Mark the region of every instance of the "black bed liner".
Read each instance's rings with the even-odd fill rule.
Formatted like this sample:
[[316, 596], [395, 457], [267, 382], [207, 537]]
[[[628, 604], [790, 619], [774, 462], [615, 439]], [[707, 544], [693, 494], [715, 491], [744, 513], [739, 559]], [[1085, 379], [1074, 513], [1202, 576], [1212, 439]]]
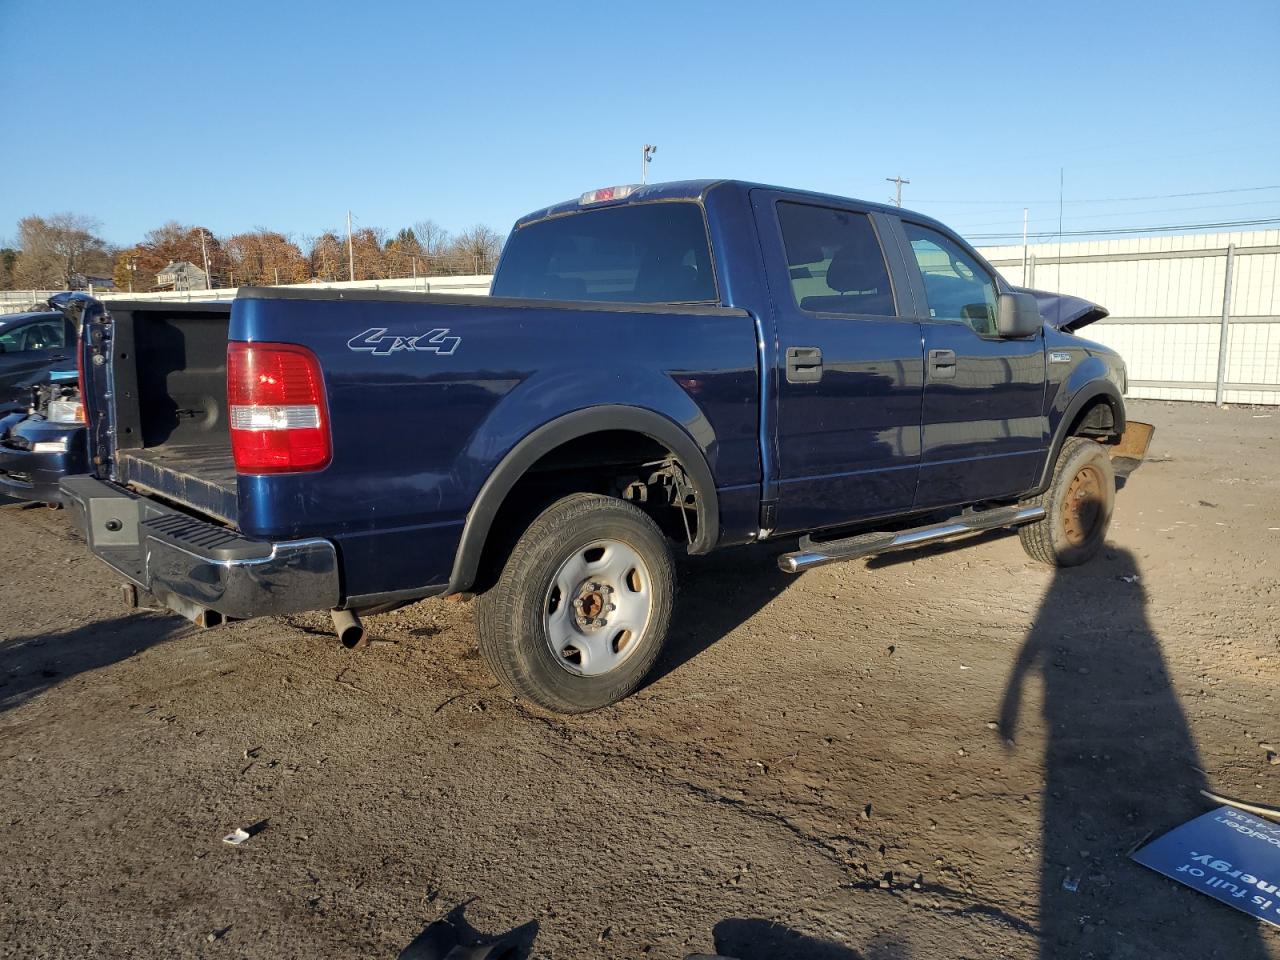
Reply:
[[237, 521], [237, 478], [232, 454], [228, 446], [217, 444], [201, 444], [125, 450], [119, 451], [118, 471], [120, 481], [189, 506], [232, 524]]

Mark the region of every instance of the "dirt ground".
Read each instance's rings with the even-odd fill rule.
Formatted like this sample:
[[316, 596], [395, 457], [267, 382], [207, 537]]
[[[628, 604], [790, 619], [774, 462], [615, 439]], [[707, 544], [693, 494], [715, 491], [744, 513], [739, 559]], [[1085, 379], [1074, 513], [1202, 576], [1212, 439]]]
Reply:
[[[1280, 771], [1259, 744], [1279, 742], [1280, 411], [1132, 402], [1130, 416], [1158, 424], [1151, 458], [1122, 489], [1105, 558], [1059, 574], [1030, 562], [1011, 535], [986, 535], [959, 547], [824, 567], [794, 578], [777, 572], [769, 550], [738, 550], [684, 565], [672, 649], [650, 685], [616, 707], [577, 719], [541, 715], [497, 689], [476, 653], [471, 604], [431, 600], [369, 621], [379, 642], [355, 654], [340, 648], [319, 614], [200, 631], [172, 615], [124, 611], [115, 576], [71, 536], [62, 512], [0, 508], [0, 957], [398, 957], [430, 921], [451, 913], [484, 937], [514, 931], [535, 958], [668, 958], [717, 951], [746, 960], [905, 960], [909, 958], [1280, 958], [1280, 932], [1133, 864], [1129, 849], [1213, 806], [1196, 794], [1201, 787], [1264, 803], [1280, 803]], [[239, 848], [220, 841], [233, 827], [258, 827]]]

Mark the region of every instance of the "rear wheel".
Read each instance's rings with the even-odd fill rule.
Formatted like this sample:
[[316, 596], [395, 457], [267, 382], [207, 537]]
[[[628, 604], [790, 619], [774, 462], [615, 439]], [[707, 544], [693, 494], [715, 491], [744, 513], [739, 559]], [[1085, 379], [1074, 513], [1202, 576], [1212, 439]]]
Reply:
[[1042, 506], [1046, 512], [1044, 520], [1021, 527], [1019, 532], [1023, 547], [1031, 557], [1047, 564], [1061, 567], [1079, 565], [1093, 558], [1102, 547], [1110, 523], [1115, 497], [1115, 479], [1110, 459], [1102, 445], [1086, 438], [1072, 437], [1066, 440], [1059, 454], [1049, 488], [1027, 504]]
[[510, 553], [494, 587], [480, 597], [477, 606], [480, 650], [496, 676], [517, 694], [558, 713], [586, 712], [616, 702], [634, 691], [650, 671], [665, 642], [674, 596], [674, 564], [665, 538], [655, 522], [640, 509], [619, 499], [591, 494], [573, 494], [552, 504], [529, 526]]

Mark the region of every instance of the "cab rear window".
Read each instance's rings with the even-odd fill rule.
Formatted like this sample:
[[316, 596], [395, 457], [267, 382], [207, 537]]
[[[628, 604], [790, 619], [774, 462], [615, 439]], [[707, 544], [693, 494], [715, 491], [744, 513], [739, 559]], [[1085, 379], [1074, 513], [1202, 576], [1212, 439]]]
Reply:
[[646, 303], [714, 303], [718, 298], [702, 206], [692, 201], [664, 201], [596, 209], [532, 223], [516, 231], [508, 241], [491, 290], [494, 296], [575, 301], [604, 301]]

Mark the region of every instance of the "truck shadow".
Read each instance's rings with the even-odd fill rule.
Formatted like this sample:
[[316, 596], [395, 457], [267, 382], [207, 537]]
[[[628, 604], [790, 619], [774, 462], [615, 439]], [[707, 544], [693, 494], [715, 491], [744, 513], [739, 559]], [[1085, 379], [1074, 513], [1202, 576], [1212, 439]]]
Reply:
[[19, 706], [40, 693], [77, 675], [111, 665], [174, 637], [190, 625], [179, 616], [157, 613], [124, 615], [85, 624], [61, 631], [0, 639], [0, 713]]
[[699, 557], [677, 559], [677, 582], [680, 586], [672, 621], [673, 627], [664, 651], [645, 682], [646, 687], [673, 672], [700, 654], [753, 616], [799, 578], [779, 570], [773, 558], [781, 549], [770, 552], [760, 548], [733, 548]]
[[1057, 571], [1007, 680], [998, 725], [1009, 753], [1027, 752], [1017, 741], [1024, 694], [1030, 681], [1040, 680], [1045, 735], [1039, 911], [1040, 957], [1114, 956], [1155, 957], [1229, 956], [1238, 960], [1268, 957], [1255, 921], [1183, 888], [1129, 860], [1128, 852], [1152, 833], [1157, 835], [1205, 811], [1198, 791], [1206, 786], [1194, 740], [1147, 612], [1148, 599], [1135, 558], [1126, 550], [1109, 547], [1104, 556], [1082, 567]]

